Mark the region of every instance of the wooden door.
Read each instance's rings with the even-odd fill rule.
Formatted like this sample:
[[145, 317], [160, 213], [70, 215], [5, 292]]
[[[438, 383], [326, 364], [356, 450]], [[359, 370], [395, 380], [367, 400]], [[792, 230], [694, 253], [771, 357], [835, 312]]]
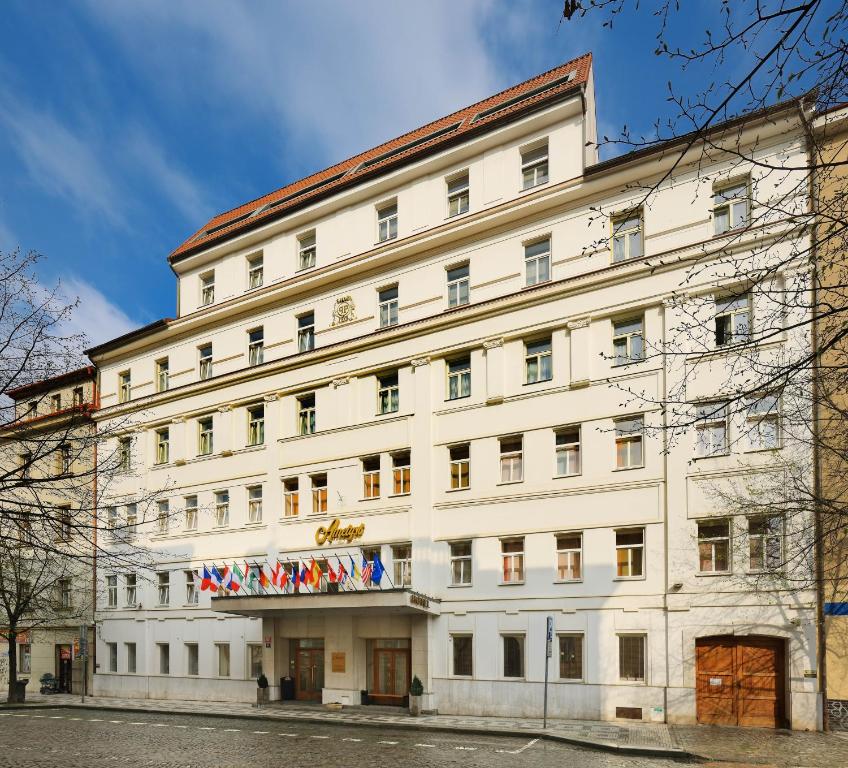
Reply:
[[782, 727], [784, 723], [783, 707], [784, 695], [784, 646], [782, 640], [765, 637], [728, 637], [700, 638], [696, 644], [696, 702], [698, 722], [706, 724], [772, 727]]
[[409, 648], [375, 648], [373, 657], [374, 685], [373, 691], [369, 692], [370, 699], [377, 704], [402, 705], [409, 691], [411, 663], [411, 656]]
[[295, 694], [297, 700], [320, 700], [322, 696], [322, 690], [324, 686], [324, 648], [298, 648], [296, 652], [295, 671]]

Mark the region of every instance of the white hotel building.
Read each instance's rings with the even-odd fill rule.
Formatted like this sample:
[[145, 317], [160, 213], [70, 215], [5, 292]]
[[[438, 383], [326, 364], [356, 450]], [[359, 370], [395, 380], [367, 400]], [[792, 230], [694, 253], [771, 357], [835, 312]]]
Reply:
[[[655, 404], [672, 385], [673, 368], [643, 349], [661, 344], [675, 322], [680, 296], [716, 296], [717, 313], [726, 312], [726, 296], [740, 296], [730, 322], [756, 322], [759, 295], [724, 283], [709, 267], [685, 283], [689, 261], [725, 244], [728, 205], [736, 220], [757, 219], [746, 194], [759, 169], [717, 149], [708, 168], [683, 161], [644, 209], [632, 184], [661, 178], [678, 155], [655, 150], [598, 163], [591, 56], [583, 57], [214, 219], [169, 256], [178, 281], [178, 314], [89, 351], [101, 375], [101, 423], [125, 419], [130, 469], [101, 502], [103, 513], [121, 521], [139, 490], [161, 490], [161, 524], [149, 518], [139, 531], [161, 554], [156, 576], [103, 572], [95, 689], [100, 695], [252, 701], [260, 668], [271, 681], [271, 697], [403, 704], [413, 674], [424, 683], [424, 707], [443, 713], [541, 716], [546, 618], [554, 618], [548, 711], [553, 717], [754, 724], [814, 728], [820, 719], [815, 654], [814, 596], [745, 586], [756, 548], [775, 521], [730, 520], [712, 505], [704, 484], [763, 465], [763, 452], [708, 450], [698, 461], [695, 433], [664, 450], [663, 415]], [[376, 551], [388, 571], [378, 588], [275, 590], [197, 592], [191, 572], [207, 565], [266, 564], [371, 558]], [[728, 142], [757, 142], [757, 153], [803, 157], [804, 146], [794, 107], [749, 120]], [[716, 353], [697, 358], [704, 369], [691, 400], [720, 396], [726, 373], [710, 316], [703, 331]], [[315, 533], [336, 519], [359, 530], [355, 540], [319, 544]], [[779, 222], [752, 231], [751, 237], [772, 237]], [[752, 658], [757, 657], [759, 685], [750, 687]], [[628, 402], [622, 386], [647, 393]], [[715, 194], [736, 188], [734, 204]]]

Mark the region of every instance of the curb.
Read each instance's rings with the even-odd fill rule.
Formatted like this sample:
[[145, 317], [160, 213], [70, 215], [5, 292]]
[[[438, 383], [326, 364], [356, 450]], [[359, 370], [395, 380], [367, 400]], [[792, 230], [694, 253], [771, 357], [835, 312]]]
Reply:
[[421, 732], [464, 733], [479, 735], [543, 739], [547, 741], [618, 754], [638, 755], [678, 760], [703, 761], [703, 757], [676, 747], [665, 747], [622, 745], [612, 742], [582, 739], [539, 729], [494, 729], [481, 727], [440, 724], [424, 724], [409, 722], [390, 723], [364, 720], [349, 721], [334, 718], [297, 716], [284, 713], [271, 715], [258, 710], [256, 714], [216, 712], [200, 712], [177, 710], [165, 708], [145, 709], [99, 704], [35, 703], [11, 704], [0, 704], [0, 710], [25, 709], [54, 709], [75, 710], [84, 709], [97, 711], [179, 715], [191, 717], [225, 717], [232, 720], [279, 722], [319, 723], [337, 726], [388, 728]]

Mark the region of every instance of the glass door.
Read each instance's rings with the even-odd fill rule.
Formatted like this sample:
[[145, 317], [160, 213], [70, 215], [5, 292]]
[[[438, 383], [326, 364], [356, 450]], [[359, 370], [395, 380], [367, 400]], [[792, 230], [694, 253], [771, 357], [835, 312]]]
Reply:
[[299, 640], [295, 652], [295, 692], [297, 700], [321, 700], [324, 683], [324, 654], [323, 640]]

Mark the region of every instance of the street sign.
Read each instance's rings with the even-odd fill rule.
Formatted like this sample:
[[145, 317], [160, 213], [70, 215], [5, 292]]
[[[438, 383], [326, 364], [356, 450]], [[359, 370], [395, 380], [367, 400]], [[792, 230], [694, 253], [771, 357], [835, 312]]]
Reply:
[[551, 659], [552, 655], [553, 635], [553, 619], [552, 615], [547, 617], [546, 638], [546, 657]]
[[552, 616], [546, 617], [546, 648], [545, 665], [544, 688], [543, 723], [543, 728], [547, 728], [547, 714], [548, 692], [548, 674], [549, 660], [552, 655], [552, 651], [554, 628], [554, 620]]

